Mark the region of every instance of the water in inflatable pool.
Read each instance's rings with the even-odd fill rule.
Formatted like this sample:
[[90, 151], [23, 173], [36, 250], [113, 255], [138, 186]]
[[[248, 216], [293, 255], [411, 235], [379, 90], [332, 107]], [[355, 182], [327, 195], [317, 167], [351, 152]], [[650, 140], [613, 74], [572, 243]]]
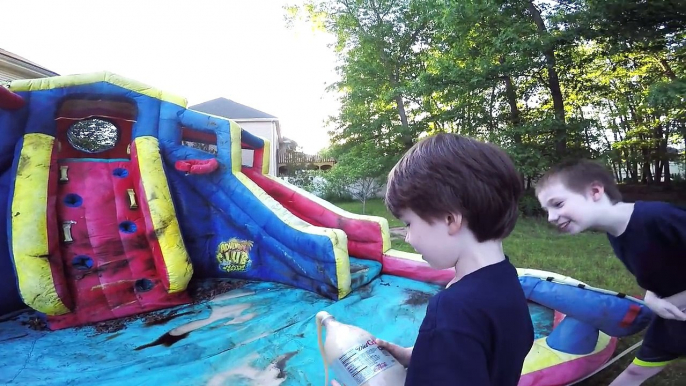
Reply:
[[[4, 369], [0, 377], [0, 384], [41, 385], [69, 384], [130, 385], [154, 383], [168, 385], [229, 385], [242, 386], [265, 385], [319, 385], [324, 383], [323, 366], [318, 349], [314, 316], [319, 310], [326, 310], [343, 322], [353, 323], [379, 336], [402, 345], [413, 345], [429, 299], [441, 287], [397, 276], [381, 275], [340, 301], [334, 302], [311, 292], [279, 284], [252, 282], [221, 295], [206, 303], [177, 307], [155, 313], [170, 316], [167, 320], [146, 323], [143, 318], [128, 323], [120, 331], [99, 333], [92, 327], [47, 331], [35, 331], [22, 324], [30, 314], [25, 314], [1, 323], [3, 354], [0, 365]], [[548, 335], [553, 325], [553, 311], [531, 302], [530, 309], [538, 338]]]

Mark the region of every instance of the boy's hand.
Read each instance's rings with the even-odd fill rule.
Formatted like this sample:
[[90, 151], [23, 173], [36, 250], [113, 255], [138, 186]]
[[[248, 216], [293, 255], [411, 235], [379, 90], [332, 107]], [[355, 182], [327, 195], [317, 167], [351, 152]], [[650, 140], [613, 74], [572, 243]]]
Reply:
[[686, 311], [686, 291], [684, 291], [668, 297], [663, 298], [665, 299], [663, 300], [667, 300], [678, 308], [683, 311]]
[[682, 311], [674, 304], [667, 299], [663, 299], [659, 297], [651, 291], [647, 291], [644, 300], [645, 304], [656, 314], [664, 319], [669, 319], [682, 321], [686, 321], [686, 314]]
[[[402, 366], [406, 367], [409, 365], [411, 357], [413, 351], [413, 347], [406, 348], [384, 341], [380, 339], [376, 339], [377, 345], [383, 348], [389, 352]], [[342, 385], [335, 380], [331, 380], [331, 386], [345, 386], [347, 385]]]
[[413, 349], [412, 347], [405, 348], [394, 344], [389, 342], [384, 341], [380, 339], [376, 339], [377, 345], [383, 348], [389, 352], [401, 365], [405, 367], [409, 366], [410, 361]]

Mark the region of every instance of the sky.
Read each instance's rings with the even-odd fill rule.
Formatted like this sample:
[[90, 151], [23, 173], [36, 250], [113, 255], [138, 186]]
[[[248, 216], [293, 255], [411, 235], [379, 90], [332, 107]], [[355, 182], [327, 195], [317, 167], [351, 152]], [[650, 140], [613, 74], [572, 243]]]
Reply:
[[314, 153], [328, 145], [328, 136], [324, 121], [338, 112], [338, 103], [332, 93], [326, 92], [325, 87], [337, 80], [335, 53], [326, 45], [334, 41], [332, 36], [301, 24], [292, 29], [286, 27], [283, 6], [299, 0], [166, 0], [104, 1], [84, 0], [24, 0], [3, 2], [0, 26], [0, 47], [14, 53], [62, 75], [95, 72], [106, 70], [184, 97], [188, 100], [189, 106], [219, 97], [224, 97], [276, 116], [280, 119], [282, 135], [295, 140], [307, 153]]

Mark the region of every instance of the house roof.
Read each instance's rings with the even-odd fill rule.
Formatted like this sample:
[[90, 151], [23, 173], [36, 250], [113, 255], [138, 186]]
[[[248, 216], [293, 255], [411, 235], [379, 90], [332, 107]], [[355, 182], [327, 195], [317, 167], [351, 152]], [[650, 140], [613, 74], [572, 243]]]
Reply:
[[236, 120], [241, 119], [277, 119], [277, 117], [245, 105], [239, 103], [226, 98], [221, 97], [188, 107], [190, 109], [222, 117]]
[[14, 61], [18, 61], [41, 70], [52, 75], [57, 76], [60, 75], [42, 66], [23, 57], [8, 51], [0, 48], [0, 55], [14, 60]]

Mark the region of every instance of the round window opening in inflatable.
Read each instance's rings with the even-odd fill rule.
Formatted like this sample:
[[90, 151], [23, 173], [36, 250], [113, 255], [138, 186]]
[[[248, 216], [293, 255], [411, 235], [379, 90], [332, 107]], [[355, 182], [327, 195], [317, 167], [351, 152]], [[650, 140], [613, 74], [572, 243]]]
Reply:
[[89, 153], [100, 153], [111, 149], [115, 147], [119, 136], [118, 128], [111, 122], [102, 119], [92, 118], [77, 122], [70, 126], [67, 132], [67, 138], [70, 144], [77, 150]]

